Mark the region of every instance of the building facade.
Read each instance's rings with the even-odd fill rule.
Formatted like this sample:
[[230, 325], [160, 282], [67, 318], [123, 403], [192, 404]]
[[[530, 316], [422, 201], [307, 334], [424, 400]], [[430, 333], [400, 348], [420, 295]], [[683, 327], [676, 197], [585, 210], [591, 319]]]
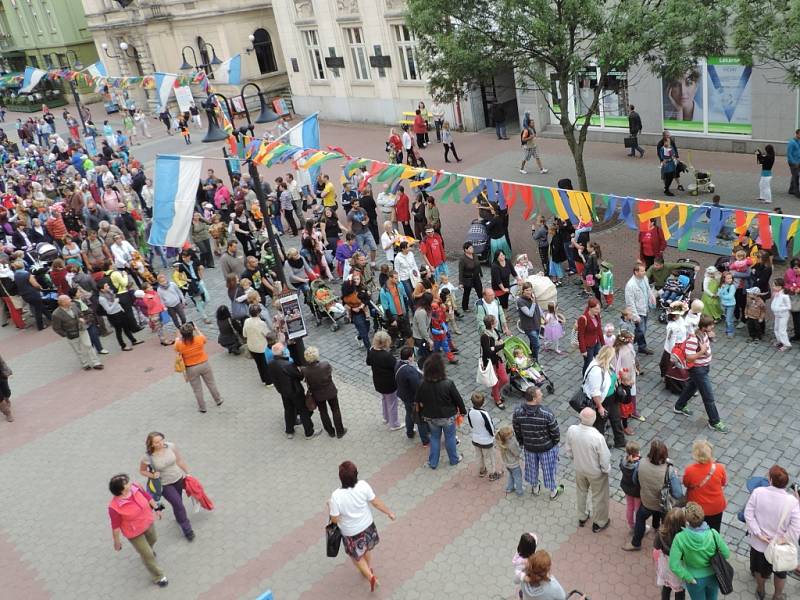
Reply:
[[[430, 108], [431, 102], [425, 74], [420, 70], [416, 39], [405, 22], [405, 0], [273, 0], [294, 105], [297, 112], [304, 114], [319, 112], [322, 118], [351, 122], [370, 122], [396, 125], [416, 109], [421, 100]], [[469, 99], [445, 106], [446, 119], [455, 125], [462, 124], [469, 129], [476, 128]]]
[[[136, 0], [124, 9], [114, 0], [82, 0], [91, 34], [110, 76], [128, 76], [151, 75], [156, 72], [180, 73], [184, 60], [193, 68], [197, 65], [207, 65], [216, 58], [223, 61], [239, 52], [242, 56], [241, 81], [257, 83], [270, 97], [280, 95], [289, 88], [281, 44], [271, 2], [267, 0], [198, 0], [189, 1], [163, 0]], [[138, 103], [156, 104], [154, 97], [147, 98], [144, 90], [132, 89], [128, 91]], [[239, 86], [216, 85], [217, 91], [227, 95], [239, 94]], [[213, 67], [205, 68], [213, 80]], [[124, 50], [119, 47], [123, 43], [128, 45]]]
[[72, 65], [76, 56], [85, 67], [98, 59], [84, 14], [81, 0], [0, 0], [0, 49], [4, 71], [23, 71], [28, 66], [46, 69]]

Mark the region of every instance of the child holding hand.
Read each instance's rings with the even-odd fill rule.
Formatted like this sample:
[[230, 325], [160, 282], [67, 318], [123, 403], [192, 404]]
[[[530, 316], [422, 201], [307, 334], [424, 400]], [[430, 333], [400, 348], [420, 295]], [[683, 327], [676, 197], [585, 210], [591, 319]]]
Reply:
[[467, 414], [467, 419], [472, 431], [472, 442], [479, 460], [479, 477], [486, 477], [487, 473], [489, 481], [496, 481], [501, 477], [501, 473], [495, 470], [494, 441], [496, 431], [490, 415], [483, 408], [485, 400], [485, 394], [476, 391], [472, 396], [472, 407]]
[[495, 437], [496, 443], [500, 451], [501, 458], [508, 473], [508, 482], [505, 491], [507, 495], [514, 490], [519, 497], [523, 496], [523, 480], [520, 462], [521, 454], [521, 450], [514, 434], [512, 426], [507, 425], [499, 429]]
[[621, 473], [621, 478], [620, 485], [626, 497], [626, 519], [630, 529], [633, 530], [635, 521], [635, 516], [641, 503], [640, 496], [640, 486], [634, 481], [634, 473], [640, 459], [640, 444], [634, 441], [628, 441], [625, 447], [625, 455], [621, 457], [619, 465]]

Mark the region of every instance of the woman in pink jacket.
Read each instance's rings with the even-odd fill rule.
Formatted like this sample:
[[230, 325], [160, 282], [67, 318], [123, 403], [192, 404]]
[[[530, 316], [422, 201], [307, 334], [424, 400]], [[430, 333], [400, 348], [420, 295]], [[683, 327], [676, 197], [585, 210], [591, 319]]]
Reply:
[[[114, 549], [119, 552], [122, 548], [121, 535], [127, 538], [138, 553], [151, 575], [154, 583], [160, 587], [166, 587], [169, 583], [162, 570], [156, 562], [153, 547], [157, 540], [153, 511], [158, 509], [157, 504], [147, 492], [136, 484], [131, 482], [127, 474], [118, 474], [110, 479], [109, 489], [113, 496], [107, 507], [111, 522]], [[158, 518], [161, 519], [161, 513], [157, 511]]]
[[751, 493], [744, 512], [750, 546], [750, 571], [754, 573], [756, 580], [756, 598], [765, 599], [765, 585], [770, 576], [774, 574], [774, 591], [773, 600], [785, 600], [786, 596], [783, 592], [786, 583], [787, 571], [774, 572], [772, 565], [765, 557], [764, 552], [772, 539], [784, 539], [795, 544], [800, 536], [800, 504], [794, 493], [786, 490], [789, 479], [787, 471], [778, 465], [772, 465], [768, 474], [770, 486], [757, 488]]

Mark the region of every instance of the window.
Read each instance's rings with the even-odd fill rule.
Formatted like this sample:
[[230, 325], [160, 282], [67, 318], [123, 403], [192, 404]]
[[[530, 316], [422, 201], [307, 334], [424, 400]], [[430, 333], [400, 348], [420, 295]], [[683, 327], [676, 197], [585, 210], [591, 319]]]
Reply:
[[306, 47], [312, 74], [312, 78], [316, 80], [325, 80], [326, 76], [323, 55], [320, 47], [316, 30], [303, 30], [303, 37]]
[[356, 80], [371, 80], [369, 62], [366, 48], [364, 44], [362, 29], [359, 27], [352, 27], [350, 28], [345, 28], [345, 33], [350, 52], [353, 68], [354, 76]]
[[14, 6], [16, 13], [17, 19], [19, 22], [21, 32], [23, 36], [27, 37], [29, 34], [25, 21], [20, 10], [18, 6]]
[[33, 21], [37, 31], [37, 33], [42, 34], [43, 32], [41, 24], [41, 20], [39, 14], [34, 10], [32, 10], [31, 13]]
[[261, 75], [278, 71], [270, 35], [265, 29], [259, 28], [253, 34], [254, 38], [253, 45]]
[[392, 25], [399, 55], [402, 74], [402, 79], [408, 81], [416, 81], [421, 79], [421, 75], [419, 71], [416, 44], [416, 40], [412, 33], [406, 25]]
[[47, 22], [50, 28], [53, 32], [57, 31], [57, 26], [55, 20], [55, 16], [50, 8], [46, 5], [44, 1], [42, 1], [42, 8], [46, 16]]

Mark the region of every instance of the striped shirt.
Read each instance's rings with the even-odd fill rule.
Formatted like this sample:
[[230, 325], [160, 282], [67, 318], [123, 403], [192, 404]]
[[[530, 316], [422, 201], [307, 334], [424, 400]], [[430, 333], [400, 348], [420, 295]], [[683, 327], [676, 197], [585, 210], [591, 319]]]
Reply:
[[701, 344], [705, 345], [709, 351], [708, 356], [695, 358], [689, 365], [690, 367], [708, 366], [710, 363], [712, 358], [710, 341], [707, 333], [699, 332], [688, 336], [685, 347], [687, 356], [698, 353]]
[[531, 405], [523, 402], [515, 411], [512, 418], [512, 426], [518, 443], [528, 452], [539, 453], [545, 452], [558, 445], [560, 438], [558, 423], [553, 413], [548, 409], [539, 405]]

